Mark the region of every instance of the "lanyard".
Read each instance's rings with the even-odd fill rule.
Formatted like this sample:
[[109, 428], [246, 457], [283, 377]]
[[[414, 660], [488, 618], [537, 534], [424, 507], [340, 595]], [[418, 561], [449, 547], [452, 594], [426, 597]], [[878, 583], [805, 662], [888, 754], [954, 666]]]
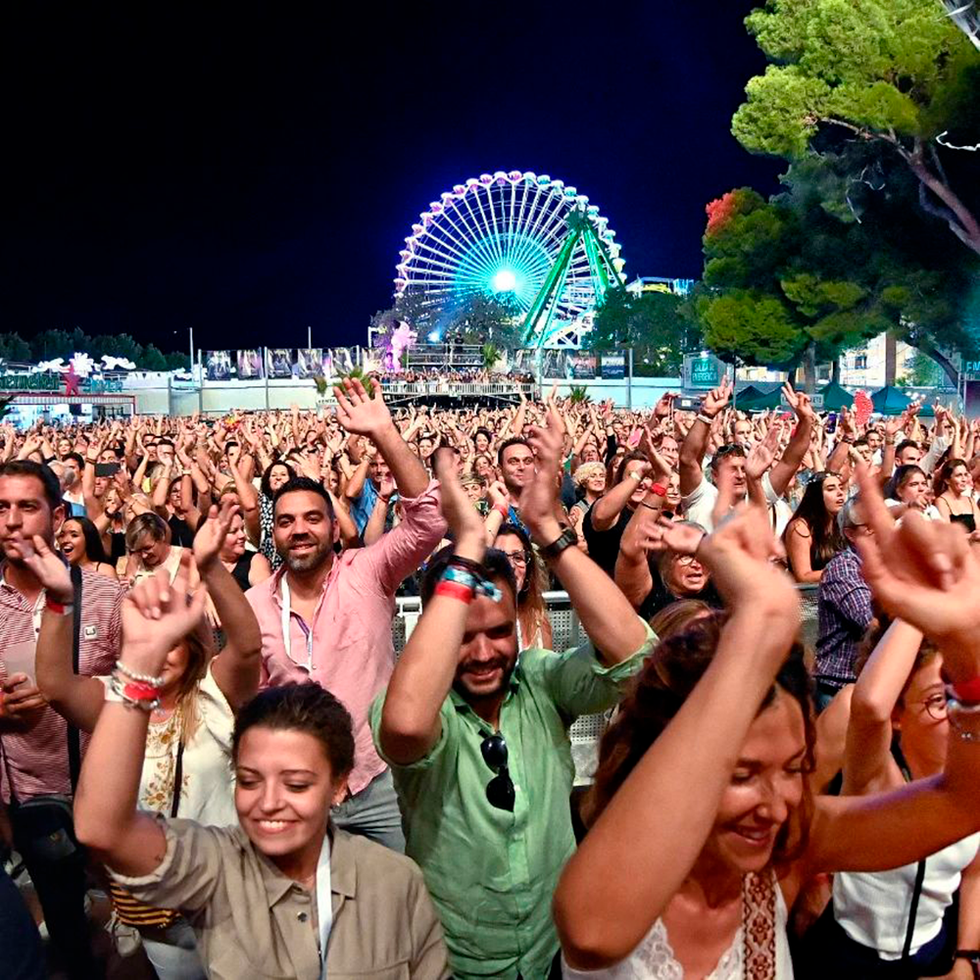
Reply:
[[321, 963], [320, 980], [326, 980], [327, 974], [327, 956], [329, 939], [332, 927], [332, 899], [330, 862], [331, 850], [329, 833], [325, 833], [317, 868], [316, 881], [316, 894]]
[[291, 600], [287, 577], [285, 572], [281, 579], [282, 607], [282, 615], [281, 619], [283, 644], [286, 655], [293, 663], [311, 673], [313, 668], [313, 631], [300, 619], [300, 624], [306, 639], [306, 664], [298, 663], [291, 656]]

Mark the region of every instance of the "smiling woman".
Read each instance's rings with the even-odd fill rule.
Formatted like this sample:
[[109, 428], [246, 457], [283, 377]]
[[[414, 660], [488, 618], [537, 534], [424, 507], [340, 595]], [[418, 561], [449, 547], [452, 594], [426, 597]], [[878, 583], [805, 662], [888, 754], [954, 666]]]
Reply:
[[[171, 586], [162, 571], [137, 586], [126, 600], [124, 640], [118, 671], [137, 682], [114, 686], [99, 716], [84, 764], [76, 804], [78, 834], [107, 866], [114, 880], [140, 902], [183, 913], [192, 926], [208, 977], [287, 976], [312, 980], [326, 975], [351, 974], [380, 980], [395, 975], [437, 980], [448, 975], [441, 929], [417, 867], [402, 855], [330, 826], [330, 808], [346, 798], [348, 777], [355, 762], [351, 717], [337, 699], [315, 683], [289, 684], [267, 690], [241, 706], [230, 746], [236, 771], [235, 806], [239, 826], [205, 826], [194, 820], [174, 820], [135, 809], [135, 794], [153, 690], [165, 682], [169, 649], [196, 627], [205, 605], [201, 593], [188, 602], [186, 567], [182, 564]], [[216, 574], [229, 574], [215, 561]], [[240, 590], [230, 586], [244, 606]]]

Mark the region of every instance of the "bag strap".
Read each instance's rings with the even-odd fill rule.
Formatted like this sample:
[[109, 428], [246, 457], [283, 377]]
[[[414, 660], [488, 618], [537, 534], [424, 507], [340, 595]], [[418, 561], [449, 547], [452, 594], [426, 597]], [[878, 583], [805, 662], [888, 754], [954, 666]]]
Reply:
[[743, 876], [743, 943], [744, 975], [747, 980], [775, 980], [776, 970], [776, 887], [771, 870], [767, 869], [759, 874], [751, 872]]
[[174, 774], [174, 781], [171, 810], [170, 814], [171, 818], [177, 818], [182, 789], [183, 761], [184, 745], [183, 734], [178, 743]]
[[[80, 637], [82, 608], [81, 604], [82, 596], [82, 574], [79, 566], [74, 565], [69, 569], [73, 588], [73, 623], [72, 668], [75, 675], [79, 674], [80, 664]], [[76, 791], [81, 765], [80, 733], [78, 729], [69, 723], [67, 727], [67, 744], [70, 782], [72, 794]]]
[[[909, 960], [914, 935], [917, 911], [923, 886], [927, 860], [923, 859], [918, 862], [911, 900], [901, 960], [903, 963]], [[892, 742], [891, 751], [893, 757], [899, 768], [906, 783], [912, 782], [912, 776], [906, 759], [900, 745], [899, 737], [897, 733]]]

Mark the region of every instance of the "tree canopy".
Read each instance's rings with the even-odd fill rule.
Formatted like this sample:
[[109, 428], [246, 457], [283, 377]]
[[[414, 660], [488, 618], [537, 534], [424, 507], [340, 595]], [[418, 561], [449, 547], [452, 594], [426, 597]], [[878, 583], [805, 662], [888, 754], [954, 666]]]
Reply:
[[140, 370], [187, 370], [189, 363], [189, 354], [185, 352], [172, 352], [165, 354], [154, 344], [142, 345], [128, 334], [90, 336], [77, 326], [70, 330], [56, 328], [39, 332], [27, 341], [17, 333], [0, 333], [0, 358], [6, 361], [37, 362], [61, 358], [67, 362], [77, 352], [88, 353], [96, 362], [106, 355], [132, 360]]
[[[980, 111], [976, 94], [980, 81], [980, 54], [934, 0], [772, 0], [746, 17], [746, 25], [772, 63], [763, 75], [752, 78], [746, 86], [747, 100], [733, 116], [732, 132], [749, 152], [772, 154], [795, 162], [814, 152], [840, 148], [844, 141], [870, 144], [899, 162], [918, 181], [920, 207], [941, 218], [958, 239], [980, 255], [980, 194], [976, 155], [953, 149], [958, 132], [975, 144]], [[850, 179], [862, 180], [861, 172], [853, 172]]]
[[672, 376], [679, 373], [685, 352], [698, 349], [702, 346], [701, 330], [696, 320], [685, 315], [683, 298], [670, 292], [645, 292], [637, 296], [621, 288], [607, 292], [605, 304], [596, 314], [589, 344], [598, 350], [629, 346], [634, 348], [634, 373], [639, 376]]

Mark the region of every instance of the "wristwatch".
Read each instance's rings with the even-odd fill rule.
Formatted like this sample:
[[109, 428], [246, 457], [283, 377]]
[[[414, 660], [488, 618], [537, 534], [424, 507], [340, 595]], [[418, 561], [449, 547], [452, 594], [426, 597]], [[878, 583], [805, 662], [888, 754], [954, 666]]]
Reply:
[[542, 558], [546, 560], [552, 560], [556, 558], [566, 549], [577, 544], [579, 539], [577, 534], [571, 526], [565, 528], [559, 537], [550, 544], [539, 549], [539, 553]]

